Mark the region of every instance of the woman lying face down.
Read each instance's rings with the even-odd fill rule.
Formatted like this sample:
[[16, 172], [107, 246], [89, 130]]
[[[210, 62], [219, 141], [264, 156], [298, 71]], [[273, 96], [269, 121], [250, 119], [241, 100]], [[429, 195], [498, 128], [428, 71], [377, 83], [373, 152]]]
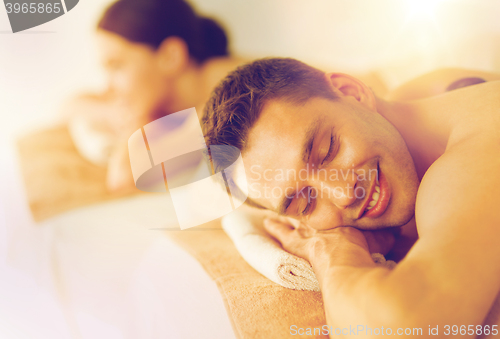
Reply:
[[[184, 0], [119, 0], [106, 9], [98, 24], [96, 35], [101, 61], [107, 76], [107, 89], [100, 93], [88, 93], [80, 95], [70, 101], [64, 109], [70, 120], [70, 128], [74, 140], [81, 153], [92, 161], [108, 167], [108, 188], [112, 190], [126, 190], [134, 187], [128, 158], [127, 141], [130, 135], [145, 124], [168, 114], [192, 107], [200, 107], [207, 99], [212, 88], [230, 70], [240, 63], [239, 59], [229, 57], [227, 37], [223, 29], [212, 19], [198, 16]], [[175, 139], [174, 143], [183, 141]]]

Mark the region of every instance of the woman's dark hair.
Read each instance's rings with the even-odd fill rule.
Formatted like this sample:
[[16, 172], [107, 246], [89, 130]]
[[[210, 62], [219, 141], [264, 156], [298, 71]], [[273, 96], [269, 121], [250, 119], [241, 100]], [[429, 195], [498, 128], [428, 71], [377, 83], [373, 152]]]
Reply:
[[147, 44], [157, 49], [164, 39], [172, 36], [176, 36], [184, 40], [188, 47], [190, 56], [198, 62], [202, 63], [209, 58], [228, 55], [227, 46], [228, 42], [225, 32], [214, 20], [198, 16], [187, 2], [183, 0], [118, 0], [109, 6], [98, 23], [98, 28], [117, 34], [133, 42]]

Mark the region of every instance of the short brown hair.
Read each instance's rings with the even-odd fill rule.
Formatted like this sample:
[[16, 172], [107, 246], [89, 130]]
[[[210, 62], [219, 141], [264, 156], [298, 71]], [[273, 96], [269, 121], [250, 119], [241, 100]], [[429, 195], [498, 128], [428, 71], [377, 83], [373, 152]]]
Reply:
[[[276, 99], [299, 105], [303, 104], [312, 97], [319, 97], [334, 100], [338, 98], [328, 85], [325, 77], [325, 73], [297, 60], [289, 58], [264, 58], [239, 67], [223, 79], [215, 89], [206, 105], [202, 119], [203, 134], [207, 145], [227, 145], [235, 147], [243, 152], [246, 146], [248, 133], [258, 118], [265, 103], [271, 100]], [[212, 154], [211, 158], [215, 173], [225, 169], [235, 161], [239, 152], [231, 152], [224, 154]]]

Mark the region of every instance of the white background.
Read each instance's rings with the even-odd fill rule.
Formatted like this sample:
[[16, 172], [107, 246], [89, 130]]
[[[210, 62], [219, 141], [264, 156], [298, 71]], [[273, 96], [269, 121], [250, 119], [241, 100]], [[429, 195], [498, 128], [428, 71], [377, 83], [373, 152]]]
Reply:
[[[500, 0], [324, 0], [195, 0], [191, 1], [200, 12], [214, 16], [221, 21], [230, 34], [232, 51], [237, 54], [250, 57], [289, 56], [327, 66], [333, 70], [360, 72], [376, 69], [380, 70], [389, 86], [394, 86], [414, 76], [439, 67], [454, 66], [500, 71], [500, 43], [498, 37], [500, 33]], [[56, 20], [17, 34], [11, 34], [6, 12], [0, 4], [0, 126], [3, 138], [25, 131], [33, 126], [56, 119], [61, 102], [64, 98], [82, 89], [98, 88], [104, 84], [104, 76], [100, 71], [93, 38], [94, 27], [101, 12], [108, 2], [99, 0], [82, 0], [74, 9]]]

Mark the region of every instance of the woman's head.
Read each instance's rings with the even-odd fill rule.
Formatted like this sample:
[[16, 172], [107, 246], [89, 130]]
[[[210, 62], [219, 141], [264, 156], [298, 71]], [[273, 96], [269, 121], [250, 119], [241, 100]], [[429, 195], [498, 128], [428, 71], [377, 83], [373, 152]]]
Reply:
[[198, 63], [202, 63], [208, 59], [214, 57], [227, 55], [227, 38], [225, 32], [216, 22], [211, 19], [200, 17], [195, 13], [188, 3], [183, 0], [119, 0], [111, 5], [105, 12], [98, 24], [98, 28], [117, 34], [129, 41], [148, 45], [156, 50], [165, 39], [171, 36], [175, 36], [183, 40], [187, 46], [191, 57]]
[[[162, 96], [171, 91], [172, 80], [184, 72], [188, 66], [201, 64], [211, 58], [224, 56], [228, 55], [227, 46], [227, 38], [223, 29], [213, 20], [198, 16], [193, 10], [188, 3], [182, 0], [119, 0], [108, 7], [98, 24], [98, 35], [102, 57], [109, 74], [110, 86], [116, 93], [130, 101], [135, 101], [134, 97], [141, 101], [148, 101], [150, 106], [156, 104]], [[144, 107], [149, 110], [154, 107]]]

